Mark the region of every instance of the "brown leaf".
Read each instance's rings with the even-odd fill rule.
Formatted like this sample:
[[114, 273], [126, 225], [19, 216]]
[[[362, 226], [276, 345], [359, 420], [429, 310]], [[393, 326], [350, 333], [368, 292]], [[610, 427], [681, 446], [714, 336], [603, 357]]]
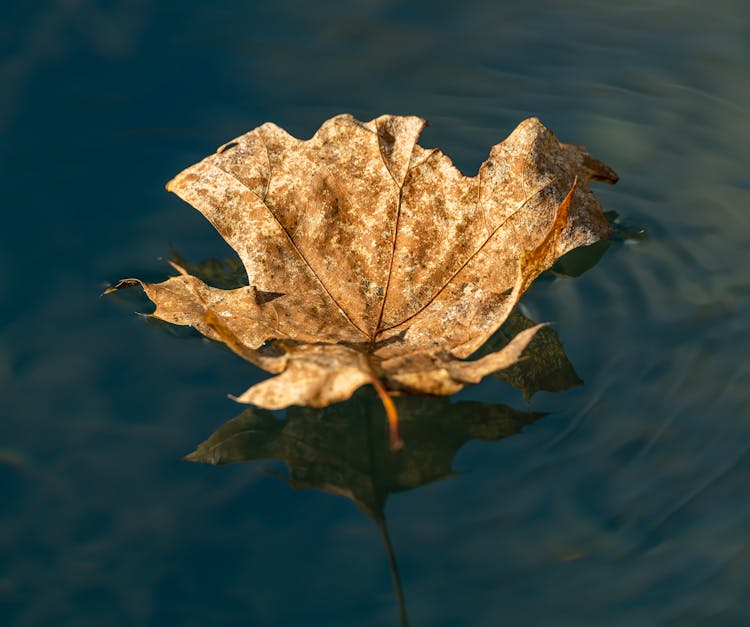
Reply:
[[515, 362], [538, 328], [524, 330], [505, 347], [476, 361], [464, 361], [498, 329], [535, 277], [571, 249], [608, 237], [609, 225], [588, 186], [589, 180], [617, 181], [613, 171], [577, 146], [562, 143], [534, 117], [521, 123], [507, 139], [494, 147], [476, 177], [464, 177], [439, 149], [422, 149], [416, 142], [425, 122], [417, 117], [382, 116], [365, 124], [346, 114], [329, 119], [309, 141], [297, 140], [275, 125], [266, 124], [225, 144], [214, 154], [182, 172], [166, 186], [203, 213], [240, 256], [250, 285], [234, 289], [211, 287], [176, 265], [180, 275], [158, 284], [139, 282], [157, 306], [153, 315], [172, 323], [191, 325], [209, 337], [225, 342], [236, 353], [278, 376], [250, 388], [237, 399], [271, 409], [297, 404], [319, 407], [345, 399], [368, 381], [391, 391], [447, 395]]

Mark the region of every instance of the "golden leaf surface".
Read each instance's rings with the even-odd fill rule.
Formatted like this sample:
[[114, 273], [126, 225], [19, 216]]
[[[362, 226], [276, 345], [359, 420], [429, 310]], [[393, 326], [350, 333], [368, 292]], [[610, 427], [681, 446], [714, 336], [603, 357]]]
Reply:
[[199, 210], [238, 254], [246, 270], [248, 286], [226, 290], [210, 286], [175, 265], [180, 274], [159, 284], [126, 279], [112, 289], [139, 282], [156, 306], [153, 315], [174, 324], [191, 325], [205, 335], [225, 343], [236, 353], [277, 376], [250, 387], [237, 400], [273, 410], [297, 404], [319, 407], [347, 399], [360, 386], [372, 382], [383, 398], [387, 391], [448, 395], [516, 362], [539, 326], [522, 331], [502, 349], [474, 361], [465, 361], [499, 328], [535, 277], [568, 251], [609, 236], [609, 225], [588, 185], [592, 179], [615, 183], [617, 175], [583, 148], [561, 142], [534, 117], [523, 121], [506, 140], [494, 146], [475, 177], [465, 177], [440, 150], [421, 148], [416, 142], [426, 123], [420, 118], [385, 115], [364, 123], [346, 114], [327, 120], [310, 140], [299, 140], [270, 122], [229, 142], [170, 181], [166, 187]]

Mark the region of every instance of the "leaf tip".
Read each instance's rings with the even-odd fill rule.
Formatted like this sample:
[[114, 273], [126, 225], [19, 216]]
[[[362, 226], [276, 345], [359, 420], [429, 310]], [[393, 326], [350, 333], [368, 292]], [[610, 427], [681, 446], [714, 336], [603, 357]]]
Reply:
[[590, 180], [604, 182], [610, 184], [616, 184], [619, 180], [619, 175], [610, 167], [603, 162], [584, 151], [583, 161], [583, 165], [586, 170], [588, 170], [588, 176]]
[[100, 295], [99, 297], [107, 295], [128, 287], [135, 285], [142, 285], [142, 283], [139, 279], [131, 278], [126, 279], [121, 279], [116, 283], [106, 288]]

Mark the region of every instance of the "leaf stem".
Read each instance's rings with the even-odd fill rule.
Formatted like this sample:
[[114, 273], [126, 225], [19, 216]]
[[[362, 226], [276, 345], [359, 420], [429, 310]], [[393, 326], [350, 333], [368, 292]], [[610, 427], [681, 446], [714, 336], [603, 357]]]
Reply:
[[381, 401], [385, 409], [389, 424], [390, 444], [391, 450], [396, 451], [402, 449], [404, 444], [400, 434], [397, 409], [390, 395], [379, 379], [373, 374], [371, 378], [371, 382]]

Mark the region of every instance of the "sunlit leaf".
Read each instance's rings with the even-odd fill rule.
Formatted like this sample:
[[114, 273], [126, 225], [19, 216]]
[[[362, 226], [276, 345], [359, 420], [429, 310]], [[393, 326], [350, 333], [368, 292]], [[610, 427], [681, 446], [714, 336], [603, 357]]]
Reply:
[[249, 284], [232, 289], [210, 286], [177, 263], [178, 275], [158, 284], [126, 279], [112, 289], [139, 283], [157, 307], [152, 315], [175, 324], [192, 326], [205, 335], [226, 343], [234, 352], [277, 376], [252, 386], [236, 400], [273, 410], [299, 404], [318, 408], [349, 398], [356, 389], [370, 382], [378, 391], [391, 420], [392, 445], [400, 444], [390, 392], [447, 395], [515, 363], [540, 327], [529, 327], [499, 350], [472, 361], [466, 361], [501, 326], [533, 279], [568, 251], [606, 238], [611, 230], [588, 185], [591, 180], [616, 182], [615, 172], [577, 146], [562, 143], [534, 117], [521, 123], [506, 140], [494, 146], [475, 177], [464, 177], [440, 150], [421, 148], [416, 142], [426, 122], [416, 117], [382, 116], [366, 123], [342, 114], [327, 121], [309, 141], [297, 140], [275, 125], [266, 124], [233, 140], [171, 181], [167, 187], [201, 211], [240, 256]]

